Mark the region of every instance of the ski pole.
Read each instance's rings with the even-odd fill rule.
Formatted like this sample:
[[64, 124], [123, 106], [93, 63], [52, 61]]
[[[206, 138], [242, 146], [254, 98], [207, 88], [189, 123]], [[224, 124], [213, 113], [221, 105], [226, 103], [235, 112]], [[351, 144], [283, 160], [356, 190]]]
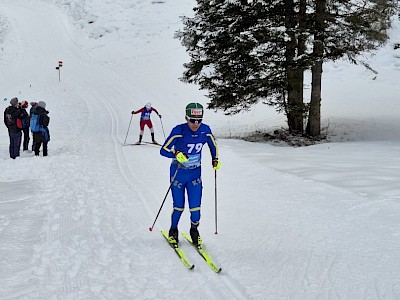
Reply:
[[164, 141], [166, 138], [163, 125], [161, 117], [160, 120], [163, 132], [164, 137]]
[[130, 120], [127, 132], [126, 137], [124, 143], [125, 146], [127, 138], [129, 131], [130, 127], [133, 116], [133, 115], [132, 113]]
[[217, 225], [217, 170], [215, 170], [215, 234], [218, 234]]
[[164, 198], [161, 205], [156, 217], [154, 221], [152, 226], [150, 228], [149, 226], [149, 231], [152, 231], [157, 220], [164, 204], [167, 197], [177, 175], [179, 169], [181, 165], [182, 164], [178, 164], [177, 168], [171, 180], [171, 182]]

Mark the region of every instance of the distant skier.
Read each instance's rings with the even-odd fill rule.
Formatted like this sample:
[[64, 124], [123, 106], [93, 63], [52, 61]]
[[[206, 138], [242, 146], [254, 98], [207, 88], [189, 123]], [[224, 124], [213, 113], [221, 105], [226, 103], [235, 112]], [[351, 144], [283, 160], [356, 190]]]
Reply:
[[156, 109], [152, 106], [150, 102], [148, 102], [144, 107], [136, 111], [132, 111], [132, 114], [136, 114], [141, 113], [140, 124], [140, 130], [139, 141], [135, 144], [141, 144], [143, 135], [144, 133], [144, 128], [146, 124], [149, 128], [151, 132], [152, 142], [156, 144], [158, 144], [155, 139], [154, 135], [154, 131], [153, 124], [152, 124], [150, 116], [153, 110], [161, 120], [161, 116]]
[[198, 229], [200, 218], [200, 214], [202, 194], [201, 165], [201, 155], [204, 144], [207, 144], [210, 150], [212, 161], [212, 167], [217, 171], [221, 166], [218, 157], [218, 148], [214, 137], [209, 126], [202, 123], [203, 113], [203, 106], [198, 103], [191, 103], [186, 106], [186, 123], [178, 125], [173, 129], [160, 150], [160, 155], [173, 159], [170, 168], [170, 178], [175, 177], [171, 187], [173, 199], [173, 210], [171, 218], [171, 226], [169, 232], [169, 239], [170, 243], [178, 243], [178, 225], [180, 218], [185, 206], [185, 190], [187, 193], [191, 222], [190, 235], [195, 245], [201, 245], [202, 241], [199, 234]]

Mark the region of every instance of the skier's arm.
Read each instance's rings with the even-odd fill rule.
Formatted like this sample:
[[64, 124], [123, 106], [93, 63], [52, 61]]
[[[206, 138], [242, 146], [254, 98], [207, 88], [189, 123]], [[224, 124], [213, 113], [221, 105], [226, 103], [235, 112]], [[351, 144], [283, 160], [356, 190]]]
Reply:
[[207, 134], [207, 143], [209, 147], [212, 160], [218, 160], [218, 147], [214, 137], [211, 131], [211, 129]]
[[175, 156], [175, 151], [174, 146], [179, 138], [182, 138], [181, 130], [177, 127], [175, 127], [164, 143], [165, 144], [161, 147], [160, 152], [161, 155], [170, 158], [174, 158]]
[[213, 135], [211, 134], [209, 135], [208, 135], [210, 140], [208, 143], [209, 146], [212, 159], [212, 166], [214, 170], [219, 170], [221, 167], [221, 162], [219, 161], [218, 154], [218, 147], [215, 141], [215, 139]]
[[132, 111], [132, 114], [136, 114], [141, 113], [144, 111], [144, 108], [142, 108], [136, 111]]

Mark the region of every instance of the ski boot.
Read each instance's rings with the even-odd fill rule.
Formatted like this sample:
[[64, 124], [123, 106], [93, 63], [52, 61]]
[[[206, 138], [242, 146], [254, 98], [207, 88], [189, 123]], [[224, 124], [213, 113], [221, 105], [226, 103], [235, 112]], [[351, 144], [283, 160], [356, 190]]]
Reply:
[[191, 227], [190, 231], [190, 235], [192, 240], [193, 245], [197, 247], [201, 246], [202, 242], [202, 240], [199, 234], [197, 227]]
[[142, 140], [142, 137], [144, 136], [140, 135], [139, 134], [139, 139], [137, 143], [134, 144], [136, 145], [140, 145]]
[[170, 244], [178, 244], [179, 240], [179, 233], [177, 228], [170, 228], [169, 233], [169, 238], [168, 240]]
[[153, 144], [157, 144], [158, 145], [159, 144], [155, 139], [154, 133], [151, 133], [152, 141]]

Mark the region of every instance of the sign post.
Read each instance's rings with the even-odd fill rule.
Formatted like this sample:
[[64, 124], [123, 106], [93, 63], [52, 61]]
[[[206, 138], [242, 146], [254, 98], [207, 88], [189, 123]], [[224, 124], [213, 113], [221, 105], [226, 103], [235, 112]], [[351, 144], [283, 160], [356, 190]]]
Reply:
[[58, 70], [59, 80], [60, 83], [61, 75], [61, 67], [63, 66], [63, 62], [62, 61], [58, 61], [58, 67], [55, 68]]

